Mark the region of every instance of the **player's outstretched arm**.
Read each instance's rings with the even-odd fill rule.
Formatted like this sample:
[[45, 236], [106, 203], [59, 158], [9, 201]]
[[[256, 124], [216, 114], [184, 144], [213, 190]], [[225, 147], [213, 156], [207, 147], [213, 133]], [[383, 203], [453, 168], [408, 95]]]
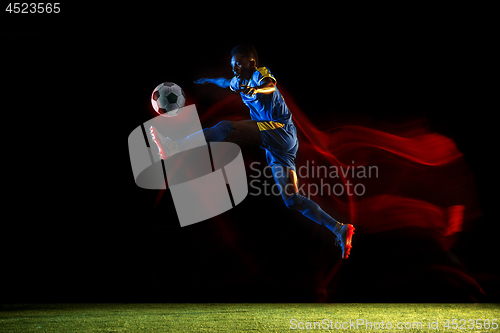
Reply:
[[194, 83], [199, 84], [211, 83], [216, 85], [222, 88], [228, 88], [230, 84], [231, 81], [229, 79], [221, 78], [201, 78], [199, 79], [194, 81]]

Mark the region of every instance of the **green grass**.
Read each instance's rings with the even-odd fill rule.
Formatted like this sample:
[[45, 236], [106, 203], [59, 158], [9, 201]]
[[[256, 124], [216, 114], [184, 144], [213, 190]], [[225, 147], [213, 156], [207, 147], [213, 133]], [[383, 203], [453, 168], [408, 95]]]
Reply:
[[[500, 327], [496, 329], [466, 329], [453, 329], [450, 322], [450, 329], [443, 327], [447, 319], [487, 319], [500, 321], [500, 304], [494, 304], [26, 304], [0, 305], [0, 332], [135, 332], [139, 331], [156, 332], [303, 332], [319, 331], [358, 332], [372, 331], [377, 332], [454, 332], [458, 331], [477, 332], [500, 332]], [[380, 323], [392, 323], [393, 329], [378, 329], [361, 326], [356, 329], [348, 329], [344, 323], [344, 329], [334, 329], [335, 322], [347, 323], [359, 319]], [[398, 322], [413, 324], [414, 328], [398, 330], [396, 326]], [[439, 321], [439, 330], [428, 328], [429, 322]], [[314, 330], [314, 322], [320, 322], [325, 319], [322, 329], [318, 323]], [[417, 329], [414, 322], [422, 322], [422, 329]], [[325, 329], [325, 325], [329, 325], [332, 320], [333, 330]], [[291, 321], [296, 324], [296, 329], [291, 330]], [[304, 329], [310, 324], [312, 329]]]

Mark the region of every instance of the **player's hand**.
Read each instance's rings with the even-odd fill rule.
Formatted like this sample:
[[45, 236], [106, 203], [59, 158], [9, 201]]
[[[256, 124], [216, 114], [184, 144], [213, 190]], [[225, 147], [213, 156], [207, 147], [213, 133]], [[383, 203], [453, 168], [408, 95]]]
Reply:
[[194, 81], [194, 83], [199, 84], [203, 84], [208, 83], [208, 78], [201, 78], [199, 79]]
[[246, 95], [251, 97], [255, 95], [257, 93], [257, 89], [255, 87], [251, 87], [244, 85], [240, 85], [240, 90], [238, 91]]

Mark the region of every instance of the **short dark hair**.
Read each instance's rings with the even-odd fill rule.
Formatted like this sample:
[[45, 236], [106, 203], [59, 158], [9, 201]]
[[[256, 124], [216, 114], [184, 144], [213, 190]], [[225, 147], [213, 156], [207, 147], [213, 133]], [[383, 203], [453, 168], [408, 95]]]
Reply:
[[255, 61], [257, 67], [258, 61], [258, 55], [256, 50], [252, 45], [248, 44], [240, 44], [232, 49], [231, 53], [231, 57], [237, 54], [240, 54], [244, 56], [249, 58], [253, 58]]

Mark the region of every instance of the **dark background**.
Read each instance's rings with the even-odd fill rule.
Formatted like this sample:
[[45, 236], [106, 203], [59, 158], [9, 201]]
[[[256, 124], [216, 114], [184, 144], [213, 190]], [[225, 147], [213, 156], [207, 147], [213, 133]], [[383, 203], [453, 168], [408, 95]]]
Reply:
[[[1, 232], [3, 257], [1, 297], [4, 302], [152, 302], [312, 302], [319, 301], [368, 302], [417, 301], [498, 301], [499, 287], [496, 204], [497, 139], [491, 77], [491, 47], [487, 37], [488, 20], [478, 20], [472, 13], [431, 10], [418, 14], [402, 9], [387, 15], [310, 9], [294, 16], [255, 11], [246, 17], [236, 10], [222, 18], [197, 9], [202, 15], [186, 11], [173, 20], [167, 15], [150, 16], [156, 9], [114, 11], [108, 8], [101, 11], [73, 7], [56, 19], [38, 15], [34, 19], [9, 16], [1, 35], [5, 57], [2, 101], [5, 167], [4, 191], [6, 198]], [[153, 116], [149, 96], [158, 83], [172, 81], [183, 87], [189, 105], [195, 103], [200, 114], [230, 93], [213, 86], [196, 86], [192, 80], [211, 75], [230, 77], [230, 49], [241, 42], [251, 42], [259, 52], [261, 65], [267, 65], [313, 123], [322, 129], [334, 119], [365, 119], [396, 124], [425, 116], [432, 130], [454, 139], [476, 180], [478, 196], [483, 215], [460, 235], [452, 251], [467, 273], [481, 284], [487, 295], [481, 295], [465, 281], [449, 280], [417, 271], [421, 264], [435, 260], [434, 244], [419, 230], [404, 230], [399, 234], [357, 235], [358, 253], [343, 264], [339, 260], [340, 252], [329, 235], [320, 234], [318, 227], [285, 210], [280, 198], [249, 198], [219, 219], [180, 229], [167, 191], [155, 209], [156, 191], [141, 190], [133, 182], [126, 141], [130, 131]], [[334, 268], [339, 270], [326, 290], [318, 290], [319, 281]], [[256, 207], [269, 214], [267, 220], [253, 214]], [[243, 147], [244, 154], [255, 148]]]

